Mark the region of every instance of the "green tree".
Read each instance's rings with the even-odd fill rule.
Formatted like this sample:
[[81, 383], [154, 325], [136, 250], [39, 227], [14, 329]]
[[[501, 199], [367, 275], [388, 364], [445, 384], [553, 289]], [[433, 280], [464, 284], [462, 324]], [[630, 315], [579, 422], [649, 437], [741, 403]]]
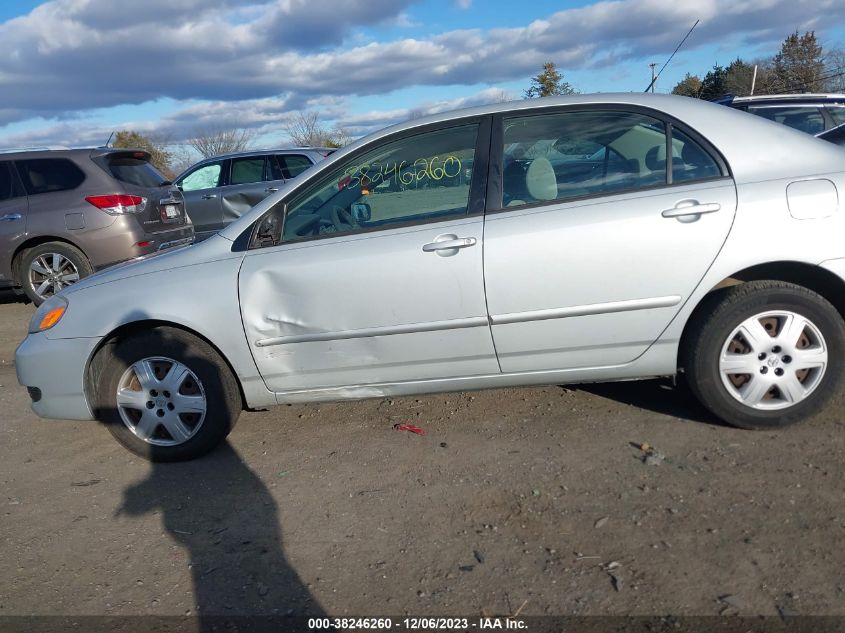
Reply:
[[707, 100], [714, 100], [726, 95], [727, 93], [725, 82], [726, 78], [726, 69], [717, 64], [703, 77], [700, 98]]
[[814, 30], [801, 35], [796, 31], [786, 38], [781, 46], [781, 50], [774, 56], [771, 83], [778, 91], [786, 93], [819, 92], [825, 90], [823, 48], [817, 41]]
[[524, 91], [524, 99], [534, 98], [550, 96], [575, 94], [577, 92], [572, 85], [563, 80], [562, 74], [558, 71], [554, 62], [549, 61], [543, 64], [543, 71], [531, 79], [531, 85], [528, 89]]
[[702, 80], [696, 75], [686, 73], [685, 78], [678, 82], [672, 90], [672, 94], [677, 95], [695, 98], [700, 98], [702, 86]]
[[754, 75], [754, 66], [745, 62], [742, 59], [738, 58], [725, 68], [724, 87], [726, 94], [737, 96], [746, 96], [751, 94], [751, 88]]
[[166, 148], [166, 144], [157, 142], [150, 138], [136, 131], [128, 130], [122, 130], [117, 132], [112, 143], [112, 147], [118, 148], [139, 149], [148, 152], [151, 156], [151, 163], [160, 171], [167, 176], [173, 178], [173, 174], [170, 165], [172, 159], [172, 155]]

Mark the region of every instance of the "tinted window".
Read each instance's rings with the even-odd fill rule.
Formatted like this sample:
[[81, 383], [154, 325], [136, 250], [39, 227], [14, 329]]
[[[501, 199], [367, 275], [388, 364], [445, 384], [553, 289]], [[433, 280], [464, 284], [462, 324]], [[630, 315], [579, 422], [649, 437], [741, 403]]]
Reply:
[[591, 111], [541, 115], [506, 119], [504, 123], [504, 165], [503, 180], [504, 206], [515, 206], [666, 184], [666, 137], [664, 123], [640, 114], [609, 111]]
[[307, 157], [300, 155], [276, 155], [281, 168], [284, 179], [289, 179], [295, 177], [313, 165]]
[[841, 106], [831, 106], [826, 109], [834, 120], [834, 127], [845, 123], [845, 107]]
[[7, 161], [0, 161], [0, 201], [7, 200], [14, 197], [14, 191], [12, 175], [10, 169], [10, 163]]
[[721, 177], [721, 171], [715, 160], [698, 144], [677, 128], [673, 128], [672, 134], [673, 154], [672, 169], [673, 183]]
[[222, 163], [212, 163], [201, 167], [190, 173], [182, 179], [180, 186], [182, 190], [187, 192], [192, 191], [217, 187], [219, 184]]
[[148, 188], [153, 188], [158, 187], [167, 180], [154, 166], [145, 160], [132, 158], [115, 158], [108, 159], [108, 171], [118, 180], [122, 182]]
[[393, 226], [400, 223], [466, 215], [478, 125], [468, 125], [418, 135], [384, 145], [337, 167], [317, 185], [290, 203], [284, 229], [285, 241], [330, 234]]
[[238, 158], [232, 160], [230, 184], [233, 185], [260, 182], [266, 179], [265, 172], [265, 157], [253, 157], [251, 158]]
[[73, 189], [79, 186], [86, 179], [84, 174], [71, 160], [56, 158], [47, 158], [43, 159], [32, 159], [16, 161], [20, 175], [28, 194], [33, 195]]
[[821, 132], [825, 129], [824, 119], [818, 107], [757, 107], [749, 106], [748, 112], [768, 119], [807, 133], [814, 134]]

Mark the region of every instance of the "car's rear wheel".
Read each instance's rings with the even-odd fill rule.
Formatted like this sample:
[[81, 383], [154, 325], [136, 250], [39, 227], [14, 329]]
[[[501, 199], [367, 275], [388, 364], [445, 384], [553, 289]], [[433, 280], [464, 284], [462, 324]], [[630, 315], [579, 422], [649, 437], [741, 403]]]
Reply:
[[690, 388], [700, 401], [717, 416], [730, 424], [744, 428], [758, 429], [784, 426], [814, 415], [835, 394], [841, 384], [845, 367], [845, 323], [836, 309], [820, 295], [803, 287], [779, 281], [758, 281], [739, 285], [718, 292], [695, 319], [685, 340], [684, 365]]
[[113, 436], [130, 451], [153, 461], [177, 461], [195, 458], [210, 451], [226, 437], [234, 426], [242, 407], [238, 385], [227, 364], [207, 342], [175, 328], [159, 327], [130, 337], [104, 347], [94, 362], [97, 398], [96, 417], [106, 424]]
[[48, 242], [36, 246], [24, 252], [19, 263], [19, 280], [25, 294], [34, 304], [39, 305], [64, 288], [93, 273], [93, 267], [82, 251], [69, 244], [58, 242]]

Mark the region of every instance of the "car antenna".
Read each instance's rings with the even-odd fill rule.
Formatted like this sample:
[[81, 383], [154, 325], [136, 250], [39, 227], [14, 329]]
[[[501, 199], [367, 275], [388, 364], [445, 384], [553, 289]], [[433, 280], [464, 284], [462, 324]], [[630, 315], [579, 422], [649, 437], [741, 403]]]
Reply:
[[114, 131], [112, 131], [105, 144], [104, 147], [107, 148], [109, 147], [109, 143], [110, 143], [114, 135]]
[[646, 93], [650, 91], [663, 71], [683, 45], [689, 36], [696, 27], [700, 21], [698, 18], [696, 21], [661, 68], [659, 72], [653, 77], [650, 83], [645, 90]]

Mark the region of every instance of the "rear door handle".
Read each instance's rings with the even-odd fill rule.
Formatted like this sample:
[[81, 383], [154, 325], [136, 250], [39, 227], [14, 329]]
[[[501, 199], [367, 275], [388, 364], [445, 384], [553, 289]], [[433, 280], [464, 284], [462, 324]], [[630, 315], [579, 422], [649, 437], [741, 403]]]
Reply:
[[663, 210], [661, 215], [665, 218], [677, 218], [685, 216], [690, 216], [711, 213], [719, 211], [722, 206], [718, 203], [700, 203], [696, 200], [682, 200], [676, 204], [674, 208]]
[[11, 213], [0, 216], [0, 221], [16, 221], [22, 219], [22, 215], [19, 213]]
[[201, 197], [201, 198], [205, 200], [218, 198], [217, 197], [217, 194], [206, 194]]
[[477, 239], [473, 237], [459, 238], [456, 236], [444, 236], [452, 239], [436, 240], [433, 242], [423, 245], [422, 250], [425, 252], [433, 252], [458, 249], [474, 246], [477, 242]]
[[267, 193], [273, 193], [278, 191], [280, 189], [277, 187], [269, 187], [264, 190]]

